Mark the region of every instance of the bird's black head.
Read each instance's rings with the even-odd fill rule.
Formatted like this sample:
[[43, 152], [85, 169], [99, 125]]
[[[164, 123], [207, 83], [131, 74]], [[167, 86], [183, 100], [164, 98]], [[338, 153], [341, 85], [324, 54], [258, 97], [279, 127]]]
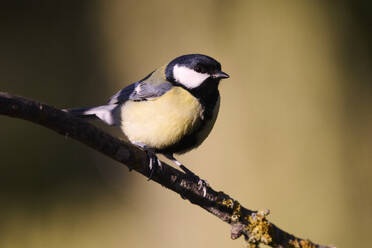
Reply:
[[194, 91], [201, 87], [213, 87], [217, 89], [218, 84], [220, 80], [225, 78], [229, 78], [229, 75], [221, 71], [221, 64], [214, 59], [208, 56], [200, 54], [191, 54], [187, 55], [184, 55], [176, 58], [169, 63], [166, 68], [166, 74], [167, 80], [177, 85], [179, 85], [191, 91]]

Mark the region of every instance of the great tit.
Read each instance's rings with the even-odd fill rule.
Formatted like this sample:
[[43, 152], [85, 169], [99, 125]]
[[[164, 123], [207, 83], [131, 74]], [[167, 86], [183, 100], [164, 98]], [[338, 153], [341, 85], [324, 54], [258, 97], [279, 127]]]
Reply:
[[87, 108], [70, 109], [66, 111], [76, 116], [101, 120], [109, 125], [119, 126], [129, 141], [147, 152], [149, 159], [150, 179], [155, 169], [162, 164], [155, 154], [162, 154], [176, 164], [188, 175], [198, 180], [198, 183], [206, 183], [174, 158], [174, 154], [182, 154], [196, 148], [206, 139], [214, 125], [219, 110], [220, 100], [218, 88], [220, 80], [229, 78], [229, 75], [221, 71], [221, 64], [211, 57], [200, 54], [190, 54], [178, 57], [151, 73], [143, 79], [124, 88], [111, 97], [106, 105]]

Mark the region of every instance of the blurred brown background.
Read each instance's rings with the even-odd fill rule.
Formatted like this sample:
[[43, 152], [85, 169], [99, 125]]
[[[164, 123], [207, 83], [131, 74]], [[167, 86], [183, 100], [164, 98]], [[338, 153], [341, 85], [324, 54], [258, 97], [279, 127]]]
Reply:
[[[0, 90], [32, 98], [62, 108], [102, 104], [120, 88], [141, 78], [157, 67], [182, 54], [191, 53], [205, 53], [219, 60], [232, 78], [221, 84], [222, 105], [217, 123], [211, 135], [200, 148], [179, 159], [217, 189], [223, 190], [251, 209], [271, 209], [270, 220], [288, 231], [324, 244], [333, 244], [339, 247], [366, 247], [370, 245], [370, 230], [372, 223], [372, 110], [372, 29], [372, 4], [368, 1], [226, 1], [218, 0], [196, 1], [137, 1], [131, 0], [69, 1], [9, 1], [2, 3], [0, 11]], [[245, 242], [229, 240], [229, 226], [163, 188], [73, 140], [65, 138], [32, 123], [0, 116], [0, 247], [228, 247], [243, 247]]]

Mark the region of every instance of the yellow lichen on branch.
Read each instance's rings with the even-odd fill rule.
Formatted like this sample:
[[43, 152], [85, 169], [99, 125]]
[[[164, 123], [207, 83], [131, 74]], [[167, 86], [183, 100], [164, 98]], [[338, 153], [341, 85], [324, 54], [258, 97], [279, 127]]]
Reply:
[[248, 247], [251, 248], [257, 248], [259, 243], [268, 244], [272, 241], [272, 237], [270, 236], [269, 231], [271, 224], [266, 220], [266, 216], [269, 214], [269, 210], [262, 210], [247, 217], [249, 219], [247, 219], [249, 223], [246, 228], [247, 233], [248, 232], [249, 236], [247, 241], [248, 243]]
[[316, 248], [316, 246], [309, 240], [300, 240], [294, 239], [296, 240], [290, 240], [289, 243], [289, 248]]

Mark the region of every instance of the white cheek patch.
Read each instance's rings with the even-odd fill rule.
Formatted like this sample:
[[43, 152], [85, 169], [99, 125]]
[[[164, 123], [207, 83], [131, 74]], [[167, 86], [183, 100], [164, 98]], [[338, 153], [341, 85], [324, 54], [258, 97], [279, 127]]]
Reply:
[[173, 76], [176, 81], [177, 82], [181, 84], [190, 89], [195, 88], [201, 85], [210, 75], [207, 73], [199, 73], [189, 68], [188, 67], [175, 65], [173, 69]]

